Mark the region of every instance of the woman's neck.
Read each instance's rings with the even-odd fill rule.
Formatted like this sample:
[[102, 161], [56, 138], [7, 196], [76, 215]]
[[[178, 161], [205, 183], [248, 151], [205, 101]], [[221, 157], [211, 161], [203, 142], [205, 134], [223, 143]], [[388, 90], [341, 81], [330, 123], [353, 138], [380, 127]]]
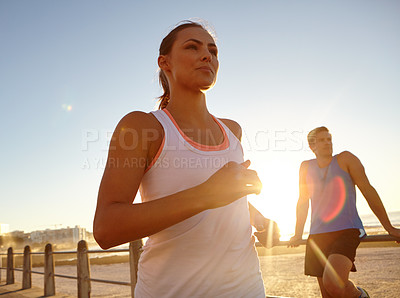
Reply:
[[195, 94], [187, 92], [180, 92], [179, 94], [175, 93], [172, 93], [168, 104], [166, 108], [173, 116], [177, 122], [188, 124], [190, 123], [198, 125], [206, 124], [212, 118], [207, 108], [205, 94], [201, 92]]

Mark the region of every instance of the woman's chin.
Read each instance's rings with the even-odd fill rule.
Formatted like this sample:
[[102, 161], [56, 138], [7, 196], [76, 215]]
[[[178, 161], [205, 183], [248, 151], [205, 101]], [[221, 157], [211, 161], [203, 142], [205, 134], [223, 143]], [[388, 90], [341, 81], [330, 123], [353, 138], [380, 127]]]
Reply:
[[213, 88], [215, 84], [215, 81], [211, 82], [209, 82], [202, 84], [201, 83], [199, 89], [203, 92], [205, 92]]

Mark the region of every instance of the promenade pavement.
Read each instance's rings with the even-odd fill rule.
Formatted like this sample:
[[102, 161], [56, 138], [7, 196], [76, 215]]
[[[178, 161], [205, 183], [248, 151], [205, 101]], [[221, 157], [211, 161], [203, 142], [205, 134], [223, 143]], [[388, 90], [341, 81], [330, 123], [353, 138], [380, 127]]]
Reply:
[[[44, 290], [40, 288], [34, 287], [30, 289], [28, 289], [22, 290], [22, 285], [18, 283], [8, 285], [7, 286], [3, 280], [1, 283], [0, 281], [0, 297], [15, 298], [33, 298], [44, 297]], [[56, 295], [50, 297], [61, 298], [73, 298], [73, 296], [66, 295], [64, 294], [56, 293]]]

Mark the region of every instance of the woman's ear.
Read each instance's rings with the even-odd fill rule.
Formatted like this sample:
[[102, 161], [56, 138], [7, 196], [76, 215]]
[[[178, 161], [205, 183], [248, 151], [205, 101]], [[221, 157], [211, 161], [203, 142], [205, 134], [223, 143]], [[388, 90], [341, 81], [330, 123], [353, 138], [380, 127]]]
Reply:
[[160, 55], [158, 58], [158, 64], [159, 68], [163, 70], [164, 71], [170, 70], [169, 69], [169, 65], [168, 61], [167, 56], [163, 55]]

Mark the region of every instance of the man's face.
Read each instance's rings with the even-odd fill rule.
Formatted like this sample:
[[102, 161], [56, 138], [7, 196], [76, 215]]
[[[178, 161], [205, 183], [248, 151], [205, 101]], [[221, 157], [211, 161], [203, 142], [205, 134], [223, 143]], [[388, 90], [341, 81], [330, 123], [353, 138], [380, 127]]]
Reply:
[[310, 147], [316, 155], [317, 157], [320, 156], [332, 156], [333, 151], [332, 144], [332, 137], [330, 133], [326, 131], [321, 132], [317, 133], [315, 143], [310, 146]]

